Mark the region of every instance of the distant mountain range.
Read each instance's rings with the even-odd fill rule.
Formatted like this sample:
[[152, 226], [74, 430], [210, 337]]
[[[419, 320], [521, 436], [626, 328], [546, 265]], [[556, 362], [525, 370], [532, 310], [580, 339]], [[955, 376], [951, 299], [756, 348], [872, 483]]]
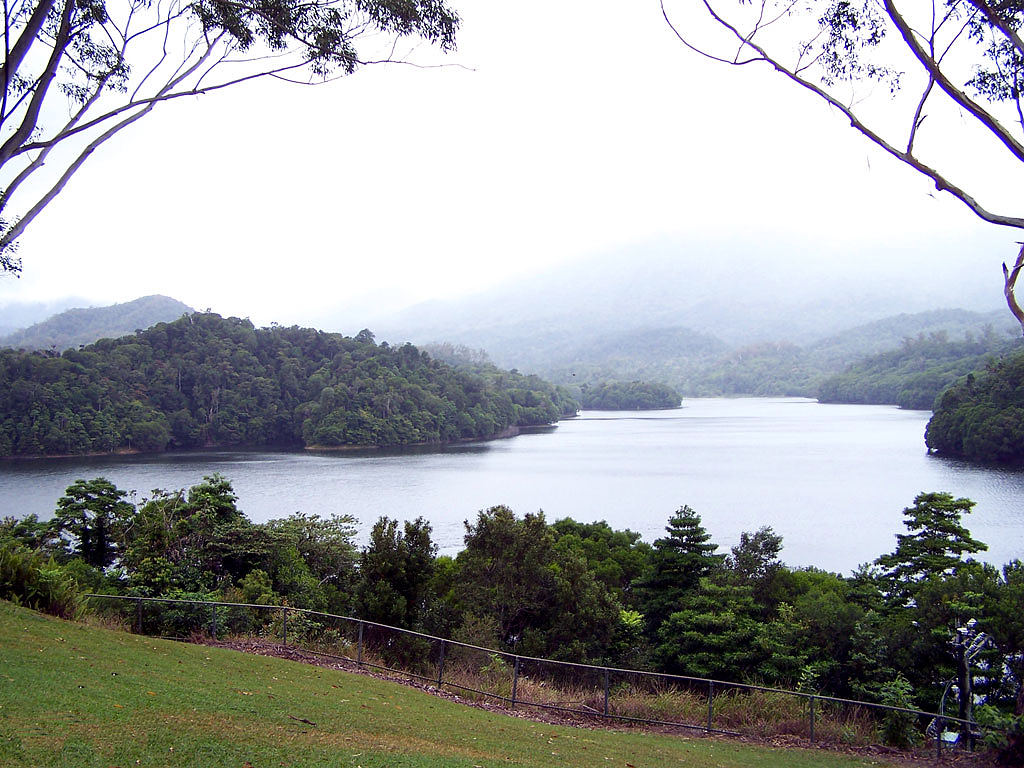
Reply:
[[[941, 259], [898, 243], [866, 253], [849, 251], [841, 242], [772, 244], [731, 241], [728, 252], [721, 243], [656, 243], [591, 258], [457, 300], [426, 302], [389, 317], [366, 318], [366, 325], [393, 345], [409, 341], [423, 348], [437, 342], [466, 351], [483, 350], [496, 365], [540, 375], [556, 383], [578, 385], [641, 379], [666, 384], [687, 396], [729, 394], [817, 396], [818, 383], [864, 357], [899, 347], [904, 339], [943, 333], [951, 341], [992, 328], [991, 338], [1009, 339], [1020, 332], [1002, 303], [1001, 280], [986, 244], [950, 243], [957, 257]], [[186, 305], [165, 297], [153, 296], [106, 308], [70, 310], [0, 341], [1, 345], [59, 350], [130, 333], [191, 311]], [[338, 330], [341, 316], [318, 323], [323, 330]]]
[[193, 310], [188, 305], [169, 297], [158, 295], [151, 295], [128, 302], [104, 307], [75, 308], [66, 310], [21, 330], [16, 331], [0, 338], [0, 345], [17, 349], [54, 349], [58, 351], [92, 343], [102, 338], [117, 338], [149, 327], [160, 322], [170, 322]]
[[961, 258], [941, 260], [897, 244], [865, 254], [844, 251], [843, 244], [732, 247], [727, 254], [718, 243], [696, 243], [683, 246], [661, 243], [586, 260], [459, 300], [425, 303], [374, 323], [375, 334], [392, 342], [442, 342], [482, 349], [499, 365], [537, 373], [561, 384], [643, 378], [666, 383], [686, 394], [815, 394], [815, 382], [862, 357], [898, 346], [904, 338], [941, 332], [956, 339], [990, 325], [998, 336], [1020, 333], [1002, 302], [1000, 279], [990, 253], [963, 245]]

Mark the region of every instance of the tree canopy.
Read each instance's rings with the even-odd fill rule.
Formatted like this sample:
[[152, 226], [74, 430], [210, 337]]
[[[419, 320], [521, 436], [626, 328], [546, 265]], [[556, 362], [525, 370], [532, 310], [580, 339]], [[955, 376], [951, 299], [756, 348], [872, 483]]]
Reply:
[[934, 413], [926, 428], [925, 438], [928, 448], [946, 456], [962, 457], [973, 461], [1019, 465], [1024, 464], [1024, 359], [1024, 352], [1019, 351], [1002, 359], [990, 362], [986, 369], [965, 375], [942, 393], [937, 399]]
[[[987, 201], [995, 191], [980, 177], [963, 178], [954, 153], [964, 148], [962, 144], [945, 141], [943, 131], [965, 120], [978, 130], [979, 142], [991, 144], [998, 152], [990, 170], [995, 178], [1005, 179], [1024, 167], [1024, 36], [1024, 4], [1017, 0], [934, 0], [927, 2], [828, 0], [753, 0], [707, 0], [690, 4], [660, 0], [666, 21], [684, 45], [711, 60], [737, 66], [764, 64], [842, 114], [856, 131], [894, 158], [932, 181], [938, 190], [950, 193], [983, 221], [1024, 231], [1024, 211], [999, 208], [1000, 203]], [[1024, 313], [1014, 297], [1015, 283], [1024, 264], [1024, 245], [1011, 268], [1003, 264], [1005, 296], [1010, 309], [1024, 332]], [[696, 10], [684, 17], [683, 5]]]
[[401, 445], [494, 437], [517, 427], [547, 424], [575, 413], [577, 405], [566, 392], [542, 380], [490, 367], [477, 373], [451, 368], [410, 346], [377, 345], [368, 329], [353, 338], [297, 327], [256, 329], [250, 321], [211, 314], [193, 314], [117, 340], [108, 339], [61, 355], [0, 350], [0, 456], [99, 453], [121, 450], [157, 451], [172, 448], [282, 445], [318, 447]]
[[[310, 84], [352, 72], [364, 64], [395, 59], [398, 40], [411, 36], [437, 44], [443, 51], [453, 48], [459, 19], [443, 0], [176, 0], [160, 4], [141, 0], [3, 0], [5, 49], [2, 65], [4, 91], [0, 108], [0, 271], [20, 271], [20, 261], [14, 254], [14, 243], [31, 221], [51, 202], [98, 147], [165, 101], [209, 93], [262, 77]], [[8, 208], [12, 199], [19, 201], [16, 215]], [[42, 183], [25, 185], [32, 178]]]

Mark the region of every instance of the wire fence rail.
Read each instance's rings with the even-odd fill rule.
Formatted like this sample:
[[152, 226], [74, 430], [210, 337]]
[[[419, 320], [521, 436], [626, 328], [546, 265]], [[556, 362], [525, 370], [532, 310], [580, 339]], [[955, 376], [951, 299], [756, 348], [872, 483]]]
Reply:
[[897, 721], [906, 731], [934, 741], [935, 754], [975, 740], [982, 728], [975, 722], [939, 713], [743, 683], [529, 657], [351, 617], [286, 606], [115, 595], [85, 594], [99, 613], [115, 613], [137, 633], [188, 640], [201, 633], [214, 639], [247, 637], [274, 641], [318, 655], [412, 679], [442, 690], [456, 691], [465, 697], [497, 701], [512, 708], [530, 707], [628, 723], [657, 725], [716, 734], [758, 736], [790, 735], [806, 739], [811, 743], [867, 744], [877, 741], [880, 724]]

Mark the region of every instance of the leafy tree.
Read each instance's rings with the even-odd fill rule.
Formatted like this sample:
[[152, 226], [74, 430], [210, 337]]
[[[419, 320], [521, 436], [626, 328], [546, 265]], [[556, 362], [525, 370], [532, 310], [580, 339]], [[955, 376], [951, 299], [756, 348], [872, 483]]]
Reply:
[[286, 518], [267, 521], [264, 527], [294, 550], [297, 556], [301, 560], [318, 590], [329, 590], [330, 595], [325, 597], [327, 604], [336, 611], [345, 609], [355, 589], [358, 555], [353, 539], [356, 531], [354, 518], [348, 515], [334, 515], [327, 519], [297, 512]]
[[71, 536], [70, 550], [73, 556], [81, 557], [88, 565], [100, 568], [110, 565], [117, 559], [119, 551], [118, 543], [122, 529], [130, 520], [135, 512], [134, 506], [125, 500], [127, 493], [119, 489], [106, 479], [100, 477], [89, 481], [79, 480], [67, 488], [64, 496], [59, 499], [53, 522], [58, 531]]
[[700, 516], [688, 506], [684, 505], [669, 519], [666, 529], [668, 536], [654, 541], [647, 571], [637, 583], [636, 588], [649, 633], [652, 637], [658, 635], [659, 627], [680, 607], [682, 598], [696, 589], [702, 579], [721, 567], [726, 556], [715, 554], [718, 548], [702, 525]]
[[606, 522], [582, 523], [566, 518], [557, 521], [551, 525], [559, 549], [573, 552], [585, 559], [588, 570], [612, 592], [618, 601], [624, 605], [635, 606], [633, 584], [646, 570], [652, 547], [642, 540], [639, 533], [629, 530], [614, 530]]
[[983, 543], [972, 538], [961, 520], [975, 504], [967, 499], [956, 499], [946, 493], [922, 493], [916, 497], [914, 505], [904, 510], [904, 524], [910, 533], [897, 536], [897, 547], [893, 552], [879, 557], [876, 562], [880, 569], [877, 578], [882, 599], [880, 629], [887, 642], [887, 665], [904, 675], [911, 682], [921, 705], [937, 705], [936, 685], [957, 675], [950, 643], [955, 629], [971, 618], [985, 615], [986, 594], [995, 590], [995, 572], [993, 568], [964, 557], [987, 549]]
[[466, 523], [465, 547], [456, 558], [458, 574], [453, 596], [464, 613], [465, 625], [482, 625], [493, 622], [501, 645], [529, 655], [549, 656], [578, 661], [603, 657], [616, 626], [620, 607], [603, 584], [587, 569], [585, 559], [577, 553], [556, 547], [554, 533], [545, 521], [543, 513], [527, 514], [520, 520], [509, 507], [497, 506], [478, 513], [475, 523]]
[[[162, 594], [173, 588], [192, 592], [207, 592], [222, 586], [234, 585], [253, 570], [275, 571], [275, 558], [280, 572], [280, 539], [265, 528], [252, 524], [236, 506], [237, 499], [228, 480], [215, 474], [188, 490], [171, 492], [157, 490], [140, 508], [133, 524], [127, 533], [122, 561], [129, 573], [129, 586], [143, 594]], [[290, 559], [297, 562], [300, 573], [286, 580], [292, 584], [296, 578], [303, 584], [309, 584], [308, 569], [294, 552]]]
[[[6, 51], [2, 66], [5, 89], [0, 112], [0, 213], [4, 218], [0, 232], [0, 271], [19, 271], [21, 262], [12, 255], [13, 245], [25, 228], [58, 193], [98, 147], [165, 101], [212, 92], [255, 79], [271, 77], [290, 81], [319, 82], [347, 73], [377, 57], [359, 51], [360, 38], [392, 38], [418, 37], [451, 50], [459, 19], [441, 0], [286, 0], [272, 4], [256, 1], [199, 0], [187, 3], [153, 3], [64, 0], [19, 0], [4, 6]], [[31, 189], [22, 214], [14, 218], [5, 210], [12, 198]], [[67, 112], [67, 121], [47, 125], [42, 117]], [[23, 186], [48, 164], [57, 171]]]
[[[921, 134], [936, 130], [947, 148], [961, 144], [947, 141], [942, 132], [966, 118], [976, 130], [971, 139], [999, 151], [990, 170], [997, 179], [1024, 166], [1024, 67], [1020, 66], [1024, 56], [1024, 5], [1015, 0], [934, 0], [930, 2], [851, 2], [847, 0], [812, 0], [803, 4], [777, 0], [749, 4], [740, 0], [711, 0], [697, 5], [697, 12], [712, 29], [705, 34], [691, 18], [685, 26], [673, 22], [672, 0], [662, 0], [662, 11], [675, 34], [688, 47], [716, 61], [739, 66], [764, 64], [842, 114], [853, 128], [879, 148], [933, 182], [938, 190], [948, 192], [984, 221], [1024, 230], [1024, 218], [1017, 212], [996, 210], [984, 204], [984, 180], [971, 192], [959, 179], [953, 151], [934, 158], [922, 153]], [[1023, 245], [1012, 268], [1003, 265], [1004, 291], [1009, 308], [1024, 332], [1024, 313], [1014, 297], [1015, 283], [1024, 264]]]
[[520, 520], [509, 507], [500, 505], [479, 512], [474, 523], [466, 522], [465, 547], [457, 556], [458, 580], [455, 586], [455, 597], [464, 611], [477, 617], [491, 616], [498, 624], [500, 642], [515, 648], [528, 627], [541, 625], [555, 603], [557, 589], [554, 575], [548, 567], [554, 558], [553, 536], [545, 521], [543, 513], [528, 513]]
[[0, 518], [0, 540], [11, 540], [30, 550], [40, 552], [51, 556], [63, 551], [64, 547], [58, 533], [50, 521], [39, 521], [38, 516], [33, 513], [21, 518], [16, 518], [9, 516]]
[[750, 678], [758, 673], [760, 665], [768, 656], [760, 642], [764, 630], [749, 589], [704, 577], [692, 591], [679, 597], [676, 610], [658, 626], [656, 656], [662, 669], [672, 673], [719, 679], [734, 679]]
[[773, 594], [775, 582], [785, 567], [778, 556], [782, 549], [782, 537], [774, 532], [770, 526], [763, 526], [754, 533], [741, 532], [739, 544], [732, 548], [730, 553], [725, 559], [725, 567], [736, 583], [750, 587], [755, 602], [768, 612], [774, 609], [778, 596]]
[[398, 521], [382, 516], [372, 527], [369, 545], [365, 548], [360, 559], [357, 603], [360, 617], [380, 623], [407, 628], [419, 628], [426, 614], [431, 597], [429, 586], [432, 578], [436, 546], [431, 539], [431, 525], [422, 518], [406, 522], [400, 531]]

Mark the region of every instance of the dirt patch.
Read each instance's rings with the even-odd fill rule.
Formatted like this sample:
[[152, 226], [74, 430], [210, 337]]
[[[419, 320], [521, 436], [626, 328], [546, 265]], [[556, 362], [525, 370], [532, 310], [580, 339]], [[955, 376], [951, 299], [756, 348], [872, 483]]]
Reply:
[[592, 716], [582, 713], [554, 710], [521, 704], [514, 710], [504, 699], [480, 700], [467, 698], [405, 673], [360, 666], [354, 660], [257, 639], [215, 641], [206, 636], [192, 638], [192, 642], [258, 655], [284, 659], [319, 667], [344, 671], [404, 685], [453, 702], [504, 715], [543, 723], [584, 729], [617, 731], [632, 730], [672, 735], [684, 734], [712, 739], [785, 749], [815, 749], [875, 760], [881, 760], [909, 768], [936, 768], [993, 768], [997, 765], [994, 755], [986, 752], [969, 752], [961, 750], [946, 750], [940, 758], [935, 755], [934, 747], [910, 752], [880, 745], [856, 746], [832, 744], [812, 744], [806, 739], [789, 735], [781, 735], [764, 738], [736, 735], [708, 734], [701, 729], [645, 724], [632, 724], [607, 719], [596, 713]]

